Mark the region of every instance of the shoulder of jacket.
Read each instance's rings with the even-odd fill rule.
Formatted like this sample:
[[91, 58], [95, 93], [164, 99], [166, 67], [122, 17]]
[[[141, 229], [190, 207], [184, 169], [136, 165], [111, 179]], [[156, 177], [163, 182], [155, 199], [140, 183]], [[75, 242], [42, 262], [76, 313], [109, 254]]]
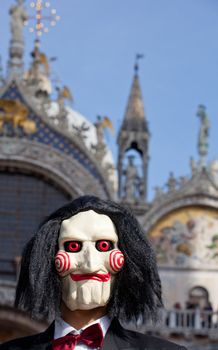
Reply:
[[150, 335], [144, 334], [138, 332], [125, 329], [125, 332], [128, 338], [132, 338], [134, 343], [136, 340], [140, 341], [142, 343], [144, 342], [147, 346], [151, 346], [156, 348], [159, 350], [187, 350], [184, 346], [180, 345], [162, 338]]
[[30, 345], [34, 344], [35, 340], [37, 339], [40, 334], [36, 334], [34, 335], [28, 336], [20, 338], [17, 338], [13, 340], [11, 340], [0, 345], [0, 350], [16, 350], [28, 348]]

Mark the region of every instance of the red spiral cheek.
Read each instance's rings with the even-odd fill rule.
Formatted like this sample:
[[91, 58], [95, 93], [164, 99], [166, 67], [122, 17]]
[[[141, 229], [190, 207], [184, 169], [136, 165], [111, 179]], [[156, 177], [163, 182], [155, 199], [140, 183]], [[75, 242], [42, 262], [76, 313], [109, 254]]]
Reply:
[[120, 250], [116, 249], [114, 250], [112, 250], [109, 257], [109, 263], [110, 267], [113, 272], [118, 272], [122, 267], [124, 263], [124, 256], [122, 252]]
[[60, 251], [61, 252], [58, 252], [55, 258], [55, 264], [57, 272], [61, 275], [65, 274], [70, 268], [70, 258], [68, 253]]

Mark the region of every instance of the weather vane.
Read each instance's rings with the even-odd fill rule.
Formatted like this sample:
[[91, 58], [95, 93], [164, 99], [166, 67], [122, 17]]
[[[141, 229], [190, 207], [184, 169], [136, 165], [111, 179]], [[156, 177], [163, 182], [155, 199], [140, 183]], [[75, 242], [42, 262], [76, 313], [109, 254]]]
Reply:
[[[35, 33], [36, 35], [36, 41], [39, 41], [39, 39], [44, 33], [48, 33], [49, 31], [49, 26], [50, 24], [53, 28], [60, 19], [60, 17], [57, 13], [57, 9], [53, 8], [50, 1], [38, 0], [34, 0], [36, 1], [31, 1], [29, 5], [34, 12], [33, 15], [29, 15], [27, 21], [25, 21], [25, 25], [30, 27], [29, 28], [29, 32], [31, 33]], [[30, 25], [30, 21], [33, 21], [34, 23], [31, 27]], [[49, 25], [45, 25], [48, 23]]]
[[135, 73], [137, 74], [139, 68], [139, 64], [138, 63], [140, 59], [144, 58], [144, 54], [138, 53], [137, 52], [135, 59], [135, 66], [134, 64]]

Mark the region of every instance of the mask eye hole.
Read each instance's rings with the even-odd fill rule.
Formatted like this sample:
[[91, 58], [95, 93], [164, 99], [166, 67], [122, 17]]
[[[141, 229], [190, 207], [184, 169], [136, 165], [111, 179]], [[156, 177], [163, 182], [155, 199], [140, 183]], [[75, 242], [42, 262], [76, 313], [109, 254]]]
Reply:
[[64, 247], [66, 252], [79, 252], [82, 248], [82, 243], [79, 241], [68, 241], [64, 243]]
[[112, 241], [106, 240], [100, 240], [96, 242], [96, 248], [98, 251], [105, 252], [109, 251], [113, 249], [114, 249], [114, 245]]

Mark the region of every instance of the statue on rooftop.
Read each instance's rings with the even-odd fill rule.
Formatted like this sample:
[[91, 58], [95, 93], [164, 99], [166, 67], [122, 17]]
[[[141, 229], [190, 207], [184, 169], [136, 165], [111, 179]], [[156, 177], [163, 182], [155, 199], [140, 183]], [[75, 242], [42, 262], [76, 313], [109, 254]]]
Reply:
[[87, 135], [86, 135], [90, 128], [86, 123], [87, 122], [83, 122], [80, 126], [72, 125], [72, 127], [76, 134], [80, 139], [80, 141], [81, 139], [84, 143], [85, 139], [87, 139]]
[[210, 128], [209, 124], [209, 120], [207, 115], [205, 106], [201, 105], [200, 104], [197, 113], [197, 117], [201, 118], [200, 119], [201, 124], [199, 132], [198, 145], [198, 151], [201, 158], [205, 157], [207, 155], [208, 149], [208, 144], [209, 128]]
[[96, 135], [97, 143], [91, 146], [94, 153], [95, 157], [99, 163], [101, 163], [105, 156], [107, 152], [106, 149], [106, 145], [104, 139], [104, 130], [107, 128], [113, 129], [112, 124], [109, 118], [105, 116], [105, 117], [98, 115], [97, 118], [96, 122], [94, 123], [96, 130]]
[[169, 193], [170, 192], [172, 192], [176, 190], [177, 182], [176, 178], [174, 176], [173, 172], [170, 172], [168, 180], [166, 185], [167, 185]]
[[104, 144], [104, 130], [103, 126], [102, 121], [103, 120], [101, 116], [97, 116], [97, 119], [95, 123], [94, 124], [96, 128], [96, 130], [97, 140], [98, 144]]
[[24, 42], [23, 41], [23, 29], [24, 23], [28, 18], [28, 16], [23, 6], [24, 2], [24, 0], [17, 0], [17, 4], [11, 7], [10, 11], [11, 19], [11, 27], [12, 41]]
[[128, 155], [128, 163], [126, 168], [124, 171], [125, 178], [124, 189], [124, 197], [126, 201], [131, 202], [137, 199], [143, 198], [144, 194], [142, 180], [138, 173], [137, 169], [134, 163], [134, 156], [130, 155], [129, 157]]

